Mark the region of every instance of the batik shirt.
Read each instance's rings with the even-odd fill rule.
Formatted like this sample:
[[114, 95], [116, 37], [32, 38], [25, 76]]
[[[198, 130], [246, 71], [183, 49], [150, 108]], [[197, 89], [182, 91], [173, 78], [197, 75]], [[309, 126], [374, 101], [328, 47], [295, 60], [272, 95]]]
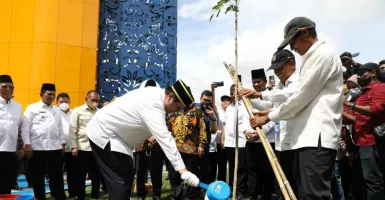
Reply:
[[204, 114], [200, 108], [200, 107], [192, 105], [188, 107], [184, 110], [178, 111], [169, 115], [168, 119], [168, 123], [169, 129], [172, 133], [172, 134], [175, 139], [177, 147], [179, 152], [189, 154], [198, 154], [198, 147], [200, 146], [204, 148], [207, 143], [206, 128], [204, 120]]

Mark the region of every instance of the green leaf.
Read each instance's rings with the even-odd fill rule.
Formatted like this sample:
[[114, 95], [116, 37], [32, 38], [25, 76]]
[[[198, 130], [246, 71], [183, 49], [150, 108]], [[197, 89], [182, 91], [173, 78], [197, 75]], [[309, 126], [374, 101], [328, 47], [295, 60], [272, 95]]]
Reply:
[[216, 17], [218, 17], [221, 11], [221, 9], [219, 9], [217, 13]]
[[239, 6], [234, 6], [232, 10], [235, 12], [239, 12], [238, 7]]
[[231, 10], [232, 10], [234, 6], [232, 5], [230, 5], [230, 6], [226, 8], [225, 14], [226, 14]]
[[210, 22], [214, 16], [214, 14], [212, 14], [210, 18]]

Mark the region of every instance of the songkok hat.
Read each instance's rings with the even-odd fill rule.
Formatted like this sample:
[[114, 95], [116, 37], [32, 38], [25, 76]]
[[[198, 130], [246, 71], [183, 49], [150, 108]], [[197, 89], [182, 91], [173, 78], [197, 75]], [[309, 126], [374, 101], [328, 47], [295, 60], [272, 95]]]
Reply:
[[0, 75], [0, 83], [13, 83], [12, 78], [8, 75]]
[[252, 80], [254, 79], [263, 78], [261, 79], [266, 79], [266, 75], [264, 69], [262, 68], [260, 69], [252, 70], [251, 73]]
[[54, 84], [48, 83], [43, 83], [41, 89], [41, 91], [46, 90], [52, 91], [56, 91], [56, 88]]
[[185, 106], [189, 105], [194, 102], [194, 99], [190, 89], [189, 88], [189, 87], [180, 79], [174, 83], [171, 87], [174, 93], [180, 102], [182, 102], [184, 105]]

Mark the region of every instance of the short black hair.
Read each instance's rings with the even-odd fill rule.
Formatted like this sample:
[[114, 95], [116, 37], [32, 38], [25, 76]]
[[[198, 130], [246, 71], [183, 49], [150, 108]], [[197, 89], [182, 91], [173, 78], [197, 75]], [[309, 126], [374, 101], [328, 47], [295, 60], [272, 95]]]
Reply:
[[[68, 98], [70, 101], [70, 98], [68, 94], [66, 93], [61, 93], [59, 94], [58, 94], [56, 99], [58, 102], [59, 98]], [[46, 92], [42, 92], [43, 94]]]
[[87, 92], [87, 96], [91, 94], [96, 94], [100, 96], [99, 92], [96, 90], [91, 90]]
[[156, 87], [156, 82], [155, 81], [150, 79], [151, 80], [149, 80], [146, 82], [145, 87], [151, 86]]
[[346, 80], [349, 78], [350, 78], [348, 73], [344, 72], [343, 73], [343, 79], [347, 79]]
[[235, 84], [232, 84], [230, 88], [230, 90], [235, 88]]
[[379, 65], [381, 65], [385, 64], [385, 59], [381, 61], [380, 60]]
[[201, 98], [204, 96], [212, 97], [213, 96], [212, 92], [208, 90], [204, 90], [201, 94]]
[[316, 28], [311, 28], [307, 29], [309, 33], [310, 36], [314, 39], [318, 38], [317, 37], [317, 33], [315, 29]]
[[[173, 94], [174, 94], [173, 101], [174, 102], [180, 102], [180, 101], [176, 96], [171, 86], [166, 86], [165, 89], [165, 93], [166, 95]], [[189, 86], [187, 89], [190, 90]]]

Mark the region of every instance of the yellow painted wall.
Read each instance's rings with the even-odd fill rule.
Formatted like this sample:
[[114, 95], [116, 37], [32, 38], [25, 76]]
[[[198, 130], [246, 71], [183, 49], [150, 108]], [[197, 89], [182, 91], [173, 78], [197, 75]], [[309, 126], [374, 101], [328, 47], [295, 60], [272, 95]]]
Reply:
[[99, 9], [99, 0], [1, 0], [0, 13], [0, 23], [2, 26], [0, 33], [0, 74], [7, 74], [11, 75], [15, 86], [15, 91], [14, 95], [17, 102], [21, 103], [24, 110], [28, 104], [36, 102], [40, 99], [39, 93], [42, 83], [47, 82], [56, 83], [57, 94], [61, 92], [66, 92], [70, 95], [72, 108], [84, 104], [87, 91], [95, 88], [97, 44]]

